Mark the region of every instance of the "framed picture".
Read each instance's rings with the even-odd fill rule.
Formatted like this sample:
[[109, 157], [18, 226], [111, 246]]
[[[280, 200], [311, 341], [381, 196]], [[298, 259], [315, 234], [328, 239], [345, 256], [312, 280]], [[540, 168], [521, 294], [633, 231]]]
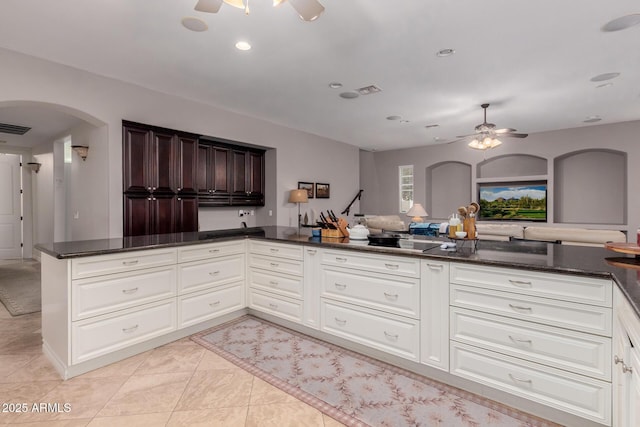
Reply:
[[305, 189], [307, 192], [307, 196], [309, 199], [314, 198], [314, 183], [310, 182], [298, 182], [298, 189]]
[[330, 184], [322, 183], [316, 183], [315, 186], [316, 198], [330, 198]]

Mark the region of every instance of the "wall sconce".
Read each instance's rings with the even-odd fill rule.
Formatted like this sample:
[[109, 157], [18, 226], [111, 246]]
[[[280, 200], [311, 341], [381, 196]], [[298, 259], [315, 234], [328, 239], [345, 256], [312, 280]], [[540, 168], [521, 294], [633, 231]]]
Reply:
[[71, 148], [81, 157], [83, 161], [86, 161], [87, 156], [89, 147], [88, 146], [78, 145], [72, 145]]
[[42, 164], [37, 162], [28, 162], [27, 165], [33, 172], [38, 173], [40, 169]]

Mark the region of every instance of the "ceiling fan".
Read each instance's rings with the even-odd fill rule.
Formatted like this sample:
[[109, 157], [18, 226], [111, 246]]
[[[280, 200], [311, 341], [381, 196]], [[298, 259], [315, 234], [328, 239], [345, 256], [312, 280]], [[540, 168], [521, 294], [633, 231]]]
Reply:
[[451, 142], [464, 141], [469, 141], [468, 146], [475, 149], [484, 150], [494, 148], [502, 144], [498, 137], [526, 138], [529, 134], [521, 133], [516, 133], [516, 129], [508, 128], [497, 129], [495, 124], [487, 122], [487, 109], [490, 104], [486, 103], [481, 105], [484, 110], [484, 121], [475, 127], [475, 133], [473, 134], [462, 136], [457, 136], [458, 139]]
[[[308, 21], [315, 21], [325, 9], [317, 0], [288, 0], [291, 5], [303, 20]], [[213, 13], [217, 13], [222, 5], [223, 2], [237, 8], [244, 9], [246, 14], [249, 15], [249, 0], [198, 0], [198, 1], [194, 9], [201, 12]], [[273, 7], [278, 6], [287, 1], [287, 0], [273, 0]]]

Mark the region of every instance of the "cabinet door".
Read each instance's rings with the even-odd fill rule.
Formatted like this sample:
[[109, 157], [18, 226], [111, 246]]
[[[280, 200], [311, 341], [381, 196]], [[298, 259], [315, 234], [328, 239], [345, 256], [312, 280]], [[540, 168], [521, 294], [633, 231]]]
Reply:
[[211, 147], [206, 145], [201, 144], [198, 146], [197, 167], [197, 192], [199, 196], [205, 196], [209, 195], [212, 188], [211, 181], [211, 174], [210, 167], [211, 161], [210, 159]]
[[170, 195], [161, 195], [159, 196], [153, 196], [151, 201], [152, 203], [151, 211], [152, 221], [152, 229], [150, 234], [155, 234], [176, 233], [177, 218], [176, 211], [175, 197]]
[[248, 152], [236, 150], [234, 149], [231, 154], [232, 158], [232, 195], [246, 196], [248, 191], [246, 175], [247, 169], [247, 160]]
[[124, 199], [124, 236], [135, 236], [152, 234], [151, 201], [152, 197], [149, 195], [145, 195], [125, 194]]
[[177, 140], [177, 192], [180, 194], [195, 194], [198, 187], [198, 138], [178, 135]]
[[631, 349], [629, 357], [629, 368], [632, 370], [626, 373], [629, 383], [629, 398], [626, 409], [628, 412], [628, 426], [640, 426], [640, 349], [636, 346]]
[[176, 232], [191, 232], [198, 231], [198, 199], [195, 197], [186, 197], [178, 196], [176, 199], [176, 213], [177, 217], [176, 226]]
[[228, 195], [230, 192], [230, 173], [231, 169], [229, 164], [230, 158], [230, 151], [228, 148], [218, 147], [211, 147], [211, 163], [213, 184], [212, 188], [214, 195]]
[[175, 134], [167, 132], [152, 131], [152, 148], [151, 157], [153, 176], [151, 183], [153, 193], [175, 193], [177, 188], [176, 183], [176, 139]]
[[152, 163], [148, 160], [151, 158], [151, 132], [145, 129], [123, 125], [123, 188], [125, 192], [138, 192], [142, 193], [151, 192]]
[[247, 171], [248, 189], [250, 195], [260, 195], [264, 193], [264, 182], [263, 184], [264, 176], [264, 154], [257, 152], [248, 152], [248, 167]]

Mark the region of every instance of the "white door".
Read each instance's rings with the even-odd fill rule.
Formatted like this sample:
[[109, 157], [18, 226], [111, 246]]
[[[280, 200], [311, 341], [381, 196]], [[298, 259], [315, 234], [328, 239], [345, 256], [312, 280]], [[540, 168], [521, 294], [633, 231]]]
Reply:
[[21, 179], [20, 156], [11, 154], [0, 154], [0, 259], [5, 259], [22, 258], [22, 225], [21, 186]]

